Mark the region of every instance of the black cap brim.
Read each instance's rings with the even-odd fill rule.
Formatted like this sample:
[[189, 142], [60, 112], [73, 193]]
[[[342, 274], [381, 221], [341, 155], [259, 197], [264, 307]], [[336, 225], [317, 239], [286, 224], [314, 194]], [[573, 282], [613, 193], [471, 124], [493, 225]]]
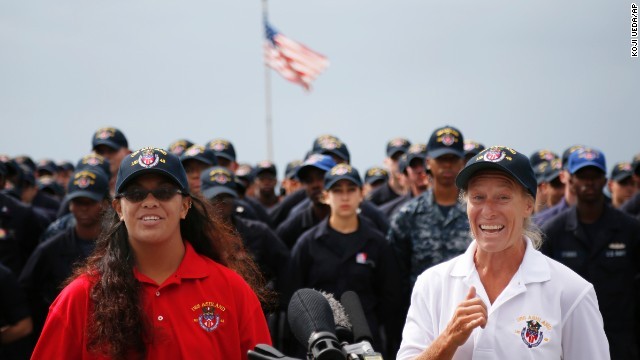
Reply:
[[237, 159], [231, 155], [223, 152], [215, 152], [215, 156], [217, 157], [221, 157], [233, 162]]
[[457, 187], [460, 189], [466, 190], [468, 185], [469, 180], [473, 177], [473, 175], [482, 170], [495, 170], [500, 171], [506, 173], [510, 177], [514, 179], [521, 185], [535, 198], [537, 190], [537, 185], [532, 189], [514, 173], [508, 169], [502, 166], [497, 163], [484, 161], [485, 162], [477, 162], [467, 166], [457, 175], [455, 182]]
[[238, 195], [236, 191], [225, 186], [215, 186], [204, 190], [203, 189], [203, 194], [207, 199], [211, 200], [213, 199], [217, 196], [221, 194], [227, 194], [232, 196], [238, 199]]
[[188, 195], [188, 191], [181, 183], [179, 179], [175, 175], [170, 172], [160, 168], [140, 168], [133, 172], [128, 175], [120, 184], [116, 189], [116, 193], [121, 193], [126, 186], [126, 185], [139, 176], [153, 173], [165, 176], [172, 180], [179, 188], [182, 191], [186, 193], [183, 195]]
[[109, 147], [115, 150], [119, 150], [122, 146], [113, 141], [106, 139], [98, 139], [93, 142], [93, 149], [94, 151], [96, 147], [100, 145], [104, 145]]
[[374, 183], [381, 180], [387, 181], [387, 177], [383, 176], [371, 176], [365, 180], [365, 183], [370, 184]]
[[387, 152], [387, 156], [391, 158], [393, 158], [396, 154], [400, 153], [403, 154], [407, 152], [407, 149], [402, 147], [392, 147], [394, 148], [390, 148]]
[[65, 198], [65, 202], [68, 202], [74, 199], [81, 197], [88, 198], [95, 201], [99, 202], [106, 198], [105, 194], [100, 194], [88, 191], [74, 191], [66, 196]]
[[557, 169], [552, 171], [547, 175], [546, 180], [546, 182], [551, 182], [560, 176], [561, 170], [557, 170]]
[[627, 179], [632, 177], [633, 173], [629, 172], [625, 172], [618, 174], [614, 177], [612, 177], [612, 180], [616, 181], [614, 182], [619, 182]]
[[188, 160], [196, 160], [201, 162], [207, 165], [214, 165], [212, 161], [204, 156], [200, 155], [196, 155], [194, 156], [185, 156], [180, 158], [181, 163], [183, 163]]
[[427, 152], [427, 156], [428, 158], [435, 159], [444, 155], [452, 154], [457, 156], [461, 158], [464, 158], [464, 152], [451, 148], [438, 148], [440, 149], [435, 149]]
[[347, 180], [359, 187], [362, 187], [362, 183], [361, 183], [357, 181], [351, 176], [347, 175], [342, 175], [344, 176], [338, 176], [333, 178], [329, 181], [324, 184], [324, 190], [328, 190], [339, 181], [343, 180]]

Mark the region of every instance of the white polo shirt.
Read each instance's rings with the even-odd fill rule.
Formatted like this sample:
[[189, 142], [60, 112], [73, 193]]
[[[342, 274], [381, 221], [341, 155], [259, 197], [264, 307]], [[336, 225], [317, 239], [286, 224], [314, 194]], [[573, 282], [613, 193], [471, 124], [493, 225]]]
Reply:
[[593, 286], [567, 267], [545, 256], [532, 247], [531, 241], [527, 239], [526, 251], [522, 263], [508, 285], [491, 305], [473, 261], [476, 245], [475, 240], [464, 254], [428, 269], [419, 276], [413, 289], [411, 303], [403, 333], [403, 337], [397, 360], [412, 359], [424, 351], [447, 326], [460, 302], [464, 301], [471, 285], [476, 288], [477, 295], [488, 307], [488, 320], [485, 329], [479, 327], [474, 330], [466, 343], [459, 347], [454, 356], [453, 360], [472, 359], [565, 359], [610, 359], [608, 342], [603, 329], [603, 323]]

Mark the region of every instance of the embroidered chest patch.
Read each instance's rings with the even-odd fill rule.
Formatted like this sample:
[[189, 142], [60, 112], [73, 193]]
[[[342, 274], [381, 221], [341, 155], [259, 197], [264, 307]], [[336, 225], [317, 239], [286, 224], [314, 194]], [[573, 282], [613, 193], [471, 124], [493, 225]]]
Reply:
[[193, 319], [193, 322], [198, 324], [200, 328], [207, 332], [212, 332], [225, 322], [223, 315], [226, 310], [225, 306], [215, 302], [207, 301], [199, 304], [194, 305], [191, 309], [198, 317]]
[[537, 347], [543, 343], [551, 340], [547, 337], [545, 337], [545, 333], [548, 335], [552, 327], [547, 321], [543, 320], [538, 316], [532, 315], [527, 316], [520, 316], [517, 321], [519, 326], [514, 332], [519, 335], [525, 345], [529, 348]]

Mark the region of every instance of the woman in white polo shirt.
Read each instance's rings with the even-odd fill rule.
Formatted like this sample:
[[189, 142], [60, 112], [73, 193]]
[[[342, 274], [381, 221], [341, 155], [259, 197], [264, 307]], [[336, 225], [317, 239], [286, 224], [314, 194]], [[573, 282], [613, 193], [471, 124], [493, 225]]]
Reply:
[[603, 323], [593, 286], [565, 266], [543, 255], [536, 249], [541, 241], [541, 235], [532, 225], [530, 218], [533, 212], [537, 186], [534, 174], [527, 157], [507, 147], [495, 146], [483, 151], [469, 161], [456, 179], [457, 186], [463, 190], [462, 199], [467, 203], [467, 212], [474, 241], [463, 255], [428, 269], [420, 275], [414, 287], [398, 359], [610, 359], [608, 344], [603, 328]]

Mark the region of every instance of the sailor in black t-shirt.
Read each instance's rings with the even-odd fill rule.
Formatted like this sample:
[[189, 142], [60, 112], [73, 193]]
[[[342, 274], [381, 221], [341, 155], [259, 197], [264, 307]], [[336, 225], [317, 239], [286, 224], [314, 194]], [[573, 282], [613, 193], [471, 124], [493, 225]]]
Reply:
[[101, 230], [102, 216], [110, 207], [109, 178], [99, 168], [84, 168], [73, 173], [67, 187], [69, 191], [65, 198], [74, 219], [74, 225], [39, 244], [28, 259], [19, 277], [19, 282], [28, 299], [34, 322], [34, 333], [37, 339], [45, 320], [49, 307], [59, 293], [64, 282], [72, 273], [74, 265], [84, 260], [92, 253]]
[[393, 318], [399, 308], [400, 282], [398, 266], [393, 252], [382, 233], [377, 230], [368, 219], [358, 214], [358, 208], [363, 200], [361, 179], [357, 171], [347, 164], [338, 164], [325, 174], [323, 200], [330, 207], [330, 215], [301, 236], [292, 251], [288, 274], [289, 278], [287, 294], [291, 294], [300, 288], [313, 288], [331, 293], [338, 299], [345, 291], [355, 291], [361, 300], [363, 308], [374, 337], [374, 348], [383, 352], [380, 334], [381, 327], [384, 326], [387, 342], [386, 349], [390, 359], [397, 349], [402, 321]]

